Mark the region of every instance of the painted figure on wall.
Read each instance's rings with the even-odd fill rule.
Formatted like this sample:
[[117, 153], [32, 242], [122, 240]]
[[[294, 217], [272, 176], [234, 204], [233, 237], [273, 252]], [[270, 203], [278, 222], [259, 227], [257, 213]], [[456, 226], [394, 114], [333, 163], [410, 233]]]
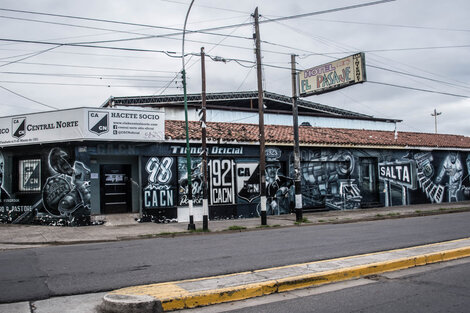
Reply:
[[267, 215], [276, 215], [289, 213], [290, 207], [290, 197], [292, 193], [290, 187], [293, 186], [293, 179], [280, 174], [279, 172], [281, 168], [280, 162], [270, 162], [266, 164], [266, 179]]
[[448, 176], [448, 181], [446, 185], [448, 189], [448, 201], [451, 202], [455, 201], [455, 202], [459, 201], [458, 197], [458, 193], [462, 187], [462, 183], [463, 169], [459, 154], [456, 152], [451, 152], [445, 159], [441, 167], [436, 179], [436, 183], [440, 185], [443, 180], [444, 176]]
[[48, 159], [49, 170], [52, 175], [46, 179], [42, 192], [42, 202], [45, 209], [51, 214], [55, 216], [66, 218], [71, 225], [86, 224], [90, 214], [90, 202], [91, 198], [90, 181], [90, 171], [82, 162], [74, 161], [73, 166], [70, 164], [69, 155], [63, 150], [59, 148], [54, 148], [50, 151]]

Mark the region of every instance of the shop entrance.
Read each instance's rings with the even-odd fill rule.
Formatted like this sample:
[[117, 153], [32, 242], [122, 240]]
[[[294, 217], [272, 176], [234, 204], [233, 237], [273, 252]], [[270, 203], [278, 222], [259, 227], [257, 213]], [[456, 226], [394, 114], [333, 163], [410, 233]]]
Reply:
[[362, 198], [362, 206], [367, 207], [378, 206], [380, 202], [379, 193], [378, 170], [378, 158], [359, 158], [359, 178], [358, 180]]
[[100, 184], [101, 214], [127, 213], [132, 212], [132, 189], [130, 185], [131, 165], [129, 164], [107, 164], [105, 165], [100, 165]]

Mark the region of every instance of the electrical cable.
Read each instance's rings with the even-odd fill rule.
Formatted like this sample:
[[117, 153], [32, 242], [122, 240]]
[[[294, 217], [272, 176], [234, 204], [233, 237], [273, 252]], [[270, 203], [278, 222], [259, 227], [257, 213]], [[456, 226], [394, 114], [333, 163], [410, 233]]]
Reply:
[[155, 70], [143, 69], [124, 68], [114, 67], [110, 67], [88, 66], [82, 65], [60, 64], [49, 63], [27, 62], [16, 62], [20, 64], [31, 65], [32, 65], [59, 67], [81, 68], [88, 69], [97, 69], [110, 70], [127, 71], [140, 72], [161, 73], [170, 73], [172, 74], [176, 72], [172, 71]]
[[[0, 81], [0, 83], [20, 84], [41, 85], [47, 85], [68, 86], [89, 87], [97, 87], [118, 88], [150, 88], [154, 88], [159, 86], [151, 85], [119, 85], [107, 84], [103, 85], [93, 84], [88, 84], [66, 83], [48, 82], [44, 82], [12, 81]], [[168, 87], [171, 88], [180, 88], [178, 87]]]
[[176, 52], [170, 51], [157, 50], [147, 49], [127, 48], [123, 47], [98, 46], [81, 44], [69, 43], [57, 43], [42, 41], [26, 40], [12, 39], [4, 38], [0, 38], [0, 41], [15, 42], [23, 43], [40, 44], [48, 45], [63, 46], [81, 47], [88, 48], [94, 48], [114, 50], [129, 51], [138, 52], [142, 52], [161, 53], [173, 58], [181, 58], [181, 56], [176, 55]]
[[456, 94], [452, 93], [442, 92], [431, 90], [424, 89], [411, 87], [407, 86], [397, 85], [388, 83], [372, 81], [366, 81], [369, 83], [377, 84], [394, 87], [412, 90], [420, 91], [425, 92], [438, 94], [451, 96], [463, 98], [470, 98], [470, 96]]
[[458, 87], [468, 89], [470, 89], [470, 86], [462, 86], [444, 81], [430, 78], [413, 74], [408, 73], [400, 71], [390, 69], [372, 65], [368, 64], [365, 66], [378, 69], [403, 75], [410, 76], [416, 78], [418, 78], [431, 81], [449, 85], [454, 87]]
[[57, 48], [61, 46], [62, 45], [55, 45], [57, 46], [44, 50], [43, 50], [20, 59], [8, 62], [4, 64], [1, 64], [0, 67], [2, 67], [19, 62], [36, 56], [47, 52]]
[[57, 109], [59, 108], [46, 104], [43, 103], [32, 99], [20, 94], [9, 89], [0, 85], [0, 88], [5, 90], [17, 96], [25, 99], [30, 101], [41, 105], [52, 109]]

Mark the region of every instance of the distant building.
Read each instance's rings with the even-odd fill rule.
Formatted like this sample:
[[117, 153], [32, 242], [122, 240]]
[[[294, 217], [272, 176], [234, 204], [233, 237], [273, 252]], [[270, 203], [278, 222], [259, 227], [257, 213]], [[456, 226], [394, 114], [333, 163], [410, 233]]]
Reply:
[[[82, 108], [0, 118], [1, 178], [0, 221], [8, 223], [31, 223], [69, 225], [81, 225], [102, 214], [133, 213], [147, 221], [188, 220], [187, 195], [188, 182], [186, 156], [183, 97], [176, 96], [112, 97], [100, 108]], [[342, 210], [366, 207], [414, 204], [418, 203], [463, 201], [470, 198], [470, 138], [464, 136], [401, 132], [395, 132], [397, 120], [383, 119], [302, 100], [299, 105], [301, 160], [303, 210]], [[266, 188], [268, 214], [286, 214], [294, 209], [292, 107], [290, 98], [265, 91], [266, 173], [266, 187], [259, 184], [259, 160], [257, 92], [207, 94], [207, 133], [209, 149], [209, 219], [253, 217], [259, 215], [259, 189]], [[200, 95], [188, 95], [193, 194], [196, 221], [202, 216], [201, 133], [198, 111], [200, 107]]]

